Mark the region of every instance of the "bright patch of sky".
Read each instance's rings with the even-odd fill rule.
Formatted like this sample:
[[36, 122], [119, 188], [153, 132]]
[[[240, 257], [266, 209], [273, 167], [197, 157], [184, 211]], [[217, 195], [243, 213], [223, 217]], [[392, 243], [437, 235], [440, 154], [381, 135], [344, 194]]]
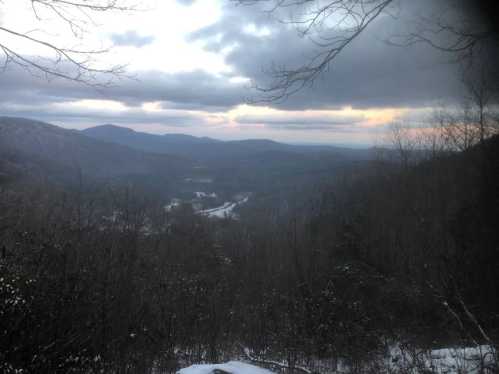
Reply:
[[[49, 39], [55, 44], [71, 48], [90, 50], [100, 50], [113, 47], [112, 36], [134, 32], [141, 36], [150, 38], [151, 42], [139, 48], [133, 45], [127, 46], [122, 43], [99, 57], [99, 63], [106, 64], [119, 62], [127, 65], [129, 71], [156, 70], [170, 73], [200, 69], [212, 73], [228, 72], [230, 68], [224, 63], [224, 54], [215, 54], [203, 50], [201, 43], [186, 42], [185, 37], [190, 33], [218, 21], [221, 15], [220, 3], [215, 0], [198, 0], [190, 5], [184, 5], [176, 1], [148, 0], [139, 2], [138, 9], [133, 11], [92, 13], [92, 19], [86, 19], [81, 25], [83, 30], [73, 29], [48, 9], [40, 6], [35, 7], [35, 13], [29, 1], [5, 0], [2, 5], [3, 11], [8, 17], [3, 17], [2, 25], [7, 28], [29, 33], [32, 37]], [[16, 49], [23, 53], [38, 54], [50, 57], [52, 53], [48, 53], [47, 49], [39, 47], [34, 51], [32, 43], [16, 41]], [[81, 19], [82, 15], [73, 10], [70, 14]]]

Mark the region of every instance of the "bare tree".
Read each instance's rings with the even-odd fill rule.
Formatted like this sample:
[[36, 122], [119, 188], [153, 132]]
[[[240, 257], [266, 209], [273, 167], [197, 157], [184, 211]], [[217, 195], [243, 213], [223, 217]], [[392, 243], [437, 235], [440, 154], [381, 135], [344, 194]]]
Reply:
[[498, 113], [498, 106], [497, 68], [492, 69], [485, 63], [478, 64], [480, 65], [469, 69], [463, 73], [463, 81], [465, 85], [467, 93], [466, 99], [469, 110], [469, 120], [473, 126], [475, 126], [479, 136], [480, 143], [483, 144], [485, 139], [499, 132]]
[[[121, 75], [124, 71], [124, 65], [101, 67], [97, 64], [97, 58], [110, 50], [106, 48], [100, 49], [70, 48], [51, 40], [50, 36], [39, 37], [35, 35], [35, 31], [41, 30], [23, 31], [7, 27], [0, 23], [0, 51], [4, 53], [0, 60], [0, 69], [4, 71], [11, 64], [19, 66], [35, 76], [48, 79], [59, 78], [96, 86], [109, 84], [114, 77]], [[93, 17], [96, 13], [131, 10], [135, 8], [125, 4], [125, 0], [29, 0], [33, 14], [39, 22], [44, 19], [46, 15], [54, 16], [67, 26], [73, 38], [80, 41], [89, 30], [91, 26], [96, 26]], [[43, 50], [43, 55], [30, 55], [20, 52], [16, 45], [19, 43], [27, 44], [34, 49]], [[0, 0], [0, 10], [4, 3]]]
[[440, 109], [435, 112], [434, 117], [435, 129], [439, 132], [445, 146], [448, 150], [453, 151], [457, 150], [462, 151], [466, 150], [477, 144], [483, 144], [486, 139], [494, 135], [499, 133], [499, 118], [497, 76], [497, 71], [492, 69], [480, 60], [472, 66], [465, 66], [462, 70], [461, 75], [464, 91], [461, 107], [452, 110]]
[[407, 170], [416, 160], [416, 153], [421, 150], [420, 137], [419, 129], [416, 128], [406, 123], [394, 122], [389, 127], [387, 137], [387, 142], [394, 150], [401, 167], [403, 170]]
[[469, 106], [463, 104], [463, 108], [455, 110], [439, 109], [434, 112], [435, 129], [440, 133], [445, 149], [451, 151], [465, 151], [478, 143], [479, 137], [477, 129], [470, 120], [470, 113]]

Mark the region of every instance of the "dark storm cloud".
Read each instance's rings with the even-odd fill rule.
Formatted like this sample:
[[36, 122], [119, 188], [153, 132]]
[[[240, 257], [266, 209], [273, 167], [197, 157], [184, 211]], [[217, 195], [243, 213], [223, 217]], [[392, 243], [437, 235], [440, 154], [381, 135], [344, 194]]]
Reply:
[[136, 31], [130, 30], [123, 33], [115, 33], [111, 35], [111, 40], [115, 46], [130, 46], [139, 48], [150, 44], [156, 39], [152, 36], [145, 36], [139, 35]]
[[[453, 99], [458, 88], [456, 67], [449, 63], [449, 57], [424, 44], [401, 48], [388, 45], [385, 41], [392, 35], [399, 32], [402, 26], [400, 18], [394, 21], [391, 16], [384, 16], [372, 24], [368, 30], [344, 50], [328, 71], [310, 88], [299, 92], [277, 106], [288, 109], [326, 108], [350, 105], [357, 107], [402, 106], [418, 106], [434, 104], [436, 100]], [[191, 35], [192, 40], [203, 40], [208, 50], [219, 51], [226, 47], [236, 46], [227, 58], [227, 62], [241, 75], [251, 78], [257, 86], [267, 87], [273, 83], [269, 71], [272, 66], [285, 66], [289, 68], [297, 68], [305, 64], [320, 50], [308, 38], [300, 38], [294, 28], [276, 24], [252, 8], [249, 12], [247, 7], [227, 8], [219, 22]], [[257, 29], [266, 26], [272, 31], [270, 36], [259, 37], [244, 31], [244, 25], [254, 24]]]

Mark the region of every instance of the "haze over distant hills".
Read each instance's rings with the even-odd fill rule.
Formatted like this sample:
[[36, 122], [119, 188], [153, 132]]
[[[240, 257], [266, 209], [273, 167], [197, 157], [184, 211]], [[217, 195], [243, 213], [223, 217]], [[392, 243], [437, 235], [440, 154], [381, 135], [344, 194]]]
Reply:
[[338, 168], [353, 162], [369, 160], [372, 156], [369, 149], [352, 149], [328, 146], [304, 146], [285, 144], [263, 139], [255, 139], [235, 141], [225, 141], [180, 134], [156, 135], [143, 133], [112, 125], [104, 125], [80, 131], [66, 129], [31, 119], [8, 117], [0, 117], [0, 174], [8, 179], [14, 176], [39, 176], [74, 181], [80, 174], [91, 178], [128, 180], [135, 184], [152, 188], [159, 193], [176, 195], [187, 192], [204, 191], [205, 186], [196, 186], [197, 181], [210, 181], [210, 191], [229, 195], [243, 191], [279, 191], [333, 175]]
[[125, 145], [142, 151], [180, 155], [204, 161], [223, 160], [234, 161], [263, 152], [273, 152], [298, 153], [302, 154], [323, 152], [332, 153], [339, 157], [345, 157], [364, 158], [369, 157], [369, 149], [358, 149], [354, 150], [347, 148], [322, 145], [292, 145], [265, 139], [253, 139], [229, 141], [222, 141], [207, 137], [197, 137], [181, 134], [154, 135], [135, 131], [131, 129], [112, 125], [103, 125], [82, 130], [82, 133], [93, 138]]
[[19, 173], [29, 171], [29, 173], [63, 173], [78, 169], [86, 175], [101, 177], [112, 177], [121, 175], [148, 174], [155, 173], [174, 172], [191, 165], [190, 161], [176, 157], [140, 151], [118, 144], [106, 142], [89, 137], [77, 131], [65, 129], [42, 122], [23, 118], [5, 117], [0, 117], [0, 154], [4, 171], [8, 170]]
[[217, 140], [206, 137], [200, 138], [183, 134], [176, 134], [156, 135], [145, 133], [135, 131], [131, 129], [109, 124], [107, 124], [86, 129], [82, 131], [83, 134], [98, 139], [126, 145], [131, 147], [152, 152], [163, 153], [168, 153], [167, 150], [171, 147], [185, 146], [187, 145], [207, 143], [217, 143]]

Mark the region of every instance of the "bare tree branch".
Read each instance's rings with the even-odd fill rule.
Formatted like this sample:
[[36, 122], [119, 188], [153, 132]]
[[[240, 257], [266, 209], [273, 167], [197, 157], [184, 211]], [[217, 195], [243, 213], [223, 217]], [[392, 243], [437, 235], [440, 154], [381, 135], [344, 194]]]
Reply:
[[[123, 75], [125, 71], [125, 65], [115, 65], [101, 68], [97, 63], [97, 57], [109, 52], [109, 48], [97, 49], [69, 48], [52, 41], [48, 37], [44, 38], [32, 36], [32, 32], [20, 31], [0, 25], [0, 51], [4, 54], [0, 58], [0, 72], [6, 70], [9, 65], [14, 64], [24, 69], [34, 76], [47, 79], [59, 78], [98, 87], [110, 85], [114, 79]], [[51, 13], [68, 26], [74, 38], [81, 39], [89, 30], [89, 25], [95, 25], [92, 17], [92, 13], [100, 12], [127, 11], [135, 10], [135, 7], [125, 5], [125, 0], [29, 0], [34, 15], [37, 20], [42, 20], [42, 10]], [[43, 55], [30, 55], [20, 52], [16, 46], [18, 42], [26, 43], [44, 51]]]
[[490, 43], [497, 43], [497, 34], [493, 28], [485, 22], [475, 16], [464, 6], [451, 8], [448, 12], [438, 12], [429, 16], [423, 16], [418, 19], [413, 30], [404, 34], [393, 35], [388, 42], [393, 45], [400, 46], [409, 46], [420, 43], [427, 44], [436, 49], [441, 51], [450, 53], [458, 61], [470, 61], [483, 45]]
[[264, 2], [268, 2], [272, 4], [268, 12], [275, 12], [278, 8], [305, 7], [304, 13], [299, 19], [281, 22], [297, 25], [300, 36], [307, 37], [318, 48], [318, 52], [310, 58], [309, 62], [304, 65], [294, 69], [284, 66], [273, 66], [269, 72], [274, 82], [266, 88], [255, 84], [255, 88], [263, 94], [262, 101], [267, 102], [284, 100], [304, 88], [312, 85], [324, 72], [328, 71], [334, 59], [357, 38], [377, 18], [381, 15], [394, 0], [330, 0], [325, 3], [313, 0], [235, 0], [238, 4], [249, 5]]
[[[334, 60], [378, 18], [383, 14], [394, 17], [391, 11], [395, 6], [396, 0], [235, 0], [236, 4], [247, 5], [261, 3], [270, 5], [266, 11], [272, 13], [280, 9], [295, 8], [304, 8], [304, 12], [296, 19], [281, 21], [297, 26], [299, 35], [309, 38], [310, 42], [317, 47], [318, 52], [311, 56], [307, 63], [296, 68], [285, 66], [273, 66], [268, 73], [274, 81], [268, 86], [253, 85], [263, 94], [260, 101], [267, 102], [284, 100], [302, 89], [313, 85], [319, 77], [330, 69]], [[395, 35], [388, 40], [389, 45], [408, 46], [420, 43], [425, 43], [436, 49], [450, 53], [458, 60], [466, 59], [470, 60], [484, 45], [497, 44], [497, 34], [492, 25], [482, 21], [475, 15], [470, 14], [464, 3], [459, 5], [446, 4], [449, 11], [437, 11], [434, 15], [418, 17], [405, 34]]]

